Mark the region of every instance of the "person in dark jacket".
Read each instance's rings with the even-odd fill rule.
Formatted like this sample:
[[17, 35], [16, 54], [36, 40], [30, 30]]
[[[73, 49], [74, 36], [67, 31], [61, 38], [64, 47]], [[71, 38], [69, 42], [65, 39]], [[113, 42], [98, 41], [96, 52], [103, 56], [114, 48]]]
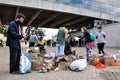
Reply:
[[22, 24], [24, 21], [25, 17], [22, 13], [18, 13], [16, 17], [16, 20], [10, 22], [9, 24], [7, 36], [7, 40], [6, 45], [9, 46], [10, 54], [10, 68], [9, 66], [10, 70], [10, 73], [14, 73], [12, 74], [17, 73], [19, 72], [19, 64], [20, 58], [21, 48], [20, 41], [23, 37], [22, 32]]

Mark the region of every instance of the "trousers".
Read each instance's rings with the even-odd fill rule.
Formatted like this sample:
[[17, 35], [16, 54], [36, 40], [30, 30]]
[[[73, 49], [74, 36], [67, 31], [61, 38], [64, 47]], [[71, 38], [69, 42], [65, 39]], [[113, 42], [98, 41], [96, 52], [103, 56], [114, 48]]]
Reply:
[[19, 67], [20, 59], [21, 49], [13, 48], [14, 47], [9, 47], [10, 51], [10, 64], [9, 69], [10, 67], [10, 73], [11, 73], [15, 71], [19, 71]]

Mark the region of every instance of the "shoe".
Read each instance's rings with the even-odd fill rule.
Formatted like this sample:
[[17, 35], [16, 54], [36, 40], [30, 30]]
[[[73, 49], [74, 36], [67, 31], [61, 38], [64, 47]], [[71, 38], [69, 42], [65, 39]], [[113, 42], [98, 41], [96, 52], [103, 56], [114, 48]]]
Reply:
[[99, 56], [103, 56], [103, 54], [99, 54]]
[[107, 54], [105, 53], [103, 53], [103, 56], [107, 56]]
[[19, 74], [19, 71], [14, 71], [10, 74]]

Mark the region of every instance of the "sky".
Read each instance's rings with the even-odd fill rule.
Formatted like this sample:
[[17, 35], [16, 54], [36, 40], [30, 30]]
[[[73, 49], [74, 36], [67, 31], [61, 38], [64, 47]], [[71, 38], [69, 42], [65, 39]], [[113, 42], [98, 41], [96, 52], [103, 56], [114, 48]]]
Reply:
[[52, 38], [52, 36], [57, 35], [58, 29], [47, 28], [43, 28], [41, 29], [45, 30], [45, 35], [47, 35], [43, 38], [46, 39], [47, 39], [47, 40]]
[[[100, 1], [92, 0], [53, 0], [51, 1], [56, 1], [60, 3], [66, 4], [67, 5], [71, 5], [81, 7], [87, 9], [101, 12], [114, 15], [119, 16], [120, 16], [120, 8], [118, 7], [113, 6], [109, 4], [98, 2]], [[119, 3], [119, 0], [114, 0], [112, 0], [117, 2], [115, 3]], [[50, 1], [52, 0], [48, 0]], [[109, 1], [110, 0], [108, 0], [108, 1]]]

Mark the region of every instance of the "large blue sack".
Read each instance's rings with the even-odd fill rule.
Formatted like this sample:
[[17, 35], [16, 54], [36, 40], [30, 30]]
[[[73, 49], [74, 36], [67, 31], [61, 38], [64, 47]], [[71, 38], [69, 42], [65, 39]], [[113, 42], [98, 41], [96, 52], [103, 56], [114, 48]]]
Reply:
[[19, 64], [20, 73], [23, 74], [29, 72], [31, 72], [31, 61], [30, 54], [26, 53], [21, 53], [20, 60], [20, 66]]

